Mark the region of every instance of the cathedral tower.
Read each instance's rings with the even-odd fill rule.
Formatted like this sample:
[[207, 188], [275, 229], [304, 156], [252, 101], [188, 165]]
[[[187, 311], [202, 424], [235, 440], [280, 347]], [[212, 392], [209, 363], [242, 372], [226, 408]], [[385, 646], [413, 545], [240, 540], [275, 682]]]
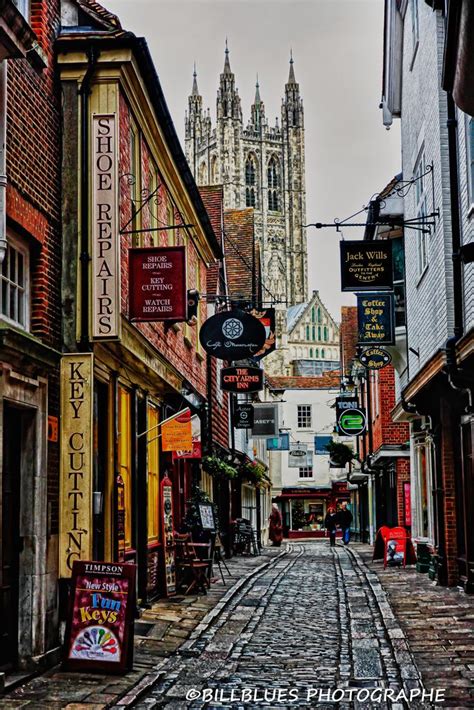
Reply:
[[186, 117], [186, 154], [198, 185], [222, 184], [224, 188], [224, 204], [226, 208], [254, 207], [255, 213], [255, 233], [260, 247], [263, 277], [263, 298], [268, 306], [274, 301], [278, 310], [279, 334], [283, 335], [286, 329], [286, 307], [307, 302], [307, 250], [305, 229], [306, 219], [304, 126], [303, 104], [295, 75], [293, 58], [291, 55], [288, 80], [285, 86], [281, 109], [281, 124], [276, 118], [273, 125], [269, 124], [258, 81], [248, 123], [244, 128], [240, 98], [230, 64], [229, 51], [226, 43], [223, 71], [220, 76], [216, 108], [216, 126], [212, 129], [209, 114], [202, 111], [202, 98], [198, 92], [195, 71]]

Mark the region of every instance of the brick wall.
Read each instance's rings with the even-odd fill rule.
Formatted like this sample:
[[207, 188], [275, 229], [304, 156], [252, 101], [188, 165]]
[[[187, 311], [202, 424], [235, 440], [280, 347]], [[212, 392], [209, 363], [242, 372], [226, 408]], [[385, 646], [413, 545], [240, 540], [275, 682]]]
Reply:
[[397, 503], [398, 525], [405, 526], [405, 508], [404, 485], [406, 483], [410, 483], [410, 458], [398, 458], [396, 462], [397, 490]]
[[[60, 350], [61, 319], [60, 312], [61, 264], [60, 202], [60, 94], [54, 72], [54, 41], [59, 22], [59, 0], [35, 0], [31, 3], [32, 23], [47, 61], [47, 67], [41, 70], [34, 68], [27, 59], [7, 60], [7, 226], [18, 234], [30, 248], [31, 294], [31, 332], [45, 344]], [[58, 532], [59, 458], [59, 444], [49, 442], [48, 447], [48, 500], [51, 506], [51, 530], [53, 534]], [[56, 370], [48, 375], [48, 414], [59, 417], [59, 376]]]
[[378, 371], [370, 373], [371, 379], [372, 403], [372, 416], [373, 450], [376, 451], [383, 445], [400, 445], [409, 441], [409, 425], [406, 423], [397, 423], [393, 421], [391, 412], [395, 405], [395, 369], [390, 365]]
[[339, 337], [340, 341], [341, 370], [343, 375], [348, 375], [350, 371], [352, 361], [355, 356], [358, 337], [357, 312], [357, 307], [353, 306], [343, 306], [341, 309], [341, 320]]
[[[206, 386], [205, 352], [198, 353], [198, 327], [188, 327], [182, 322], [176, 330], [161, 323], [140, 323], [135, 326], [163, 356], [183, 375], [200, 394], [205, 395]], [[130, 109], [124, 97], [120, 94], [120, 118], [119, 175], [133, 173], [130, 155]], [[195, 288], [200, 284], [200, 292], [206, 286], [206, 265], [200, 257], [192, 241], [188, 239], [187, 246], [187, 288]], [[123, 235], [121, 241], [122, 313], [128, 315], [128, 250], [132, 245], [132, 235]], [[126, 179], [122, 179], [120, 185], [120, 224], [125, 226], [132, 216], [130, 197], [131, 187]], [[157, 198], [151, 207], [161, 223], [168, 224], [168, 211], [170, 198], [164, 185], [159, 191]], [[141, 154], [142, 180], [136, 193], [139, 197], [142, 190], [149, 190], [148, 178], [150, 163], [150, 153], [146, 142], [141, 137]], [[145, 207], [141, 214], [143, 228], [149, 226], [151, 217], [149, 208]], [[174, 230], [175, 244], [185, 244], [185, 230]], [[158, 245], [168, 244], [168, 232], [158, 232]], [[205, 320], [205, 303], [200, 301], [200, 323]], [[148, 235], [142, 242], [145, 247], [151, 245], [153, 237]]]

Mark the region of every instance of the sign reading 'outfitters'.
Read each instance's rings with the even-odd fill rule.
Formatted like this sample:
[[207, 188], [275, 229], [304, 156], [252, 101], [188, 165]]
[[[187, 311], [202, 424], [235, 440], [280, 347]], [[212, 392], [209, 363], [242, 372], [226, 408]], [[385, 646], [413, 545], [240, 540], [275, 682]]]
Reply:
[[392, 244], [390, 240], [380, 241], [371, 242], [357, 241], [340, 241], [341, 267], [341, 291], [393, 290]]
[[117, 338], [120, 333], [120, 268], [119, 263], [120, 241], [118, 229], [118, 197], [116, 130], [116, 114], [94, 115], [92, 119], [92, 159], [91, 163], [92, 177], [92, 337], [98, 339]]
[[141, 321], [185, 321], [187, 308], [186, 279], [186, 259], [184, 246], [167, 247], [135, 248], [129, 250], [130, 288], [130, 320]]
[[60, 577], [71, 577], [73, 562], [87, 560], [92, 557], [92, 415], [93, 354], [71, 354], [62, 356], [61, 363], [61, 443], [60, 466]]

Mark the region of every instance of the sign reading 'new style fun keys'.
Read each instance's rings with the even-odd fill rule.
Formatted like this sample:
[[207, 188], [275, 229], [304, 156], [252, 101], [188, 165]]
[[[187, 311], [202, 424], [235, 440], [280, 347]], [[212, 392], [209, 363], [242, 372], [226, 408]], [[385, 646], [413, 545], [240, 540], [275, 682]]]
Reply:
[[130, 288], [129, 307], [129, 314], [132, 321], [146, 322], [167, 321], [185, 321], [187, 316], [186, 265], [185, 246], [180, 246], [166, 247], [136, 248], [129, 249], [129, 284]]

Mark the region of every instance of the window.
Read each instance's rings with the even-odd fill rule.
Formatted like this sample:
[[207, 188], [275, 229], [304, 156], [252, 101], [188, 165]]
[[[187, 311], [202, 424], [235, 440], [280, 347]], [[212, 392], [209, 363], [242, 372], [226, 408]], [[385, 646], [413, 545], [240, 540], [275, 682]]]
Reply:
[[312, 478], [313, 476], [313, 467], [311, 466], [307, 466], [305, 467], [299, 467], [299, 478]]
[[316, 340], [316, 328], [313, 324], [312, 329], [312, 337], [313, 341]]
[[323, 338], [325, 342], [327, 342], [329, 338], [328, 337], [328, 328], [325, 326], [324, 325], [323, 332]]
[[[140, 210], [141, 202], [141, 170], [140, 147], [140, 135], [138, 129], [132, 121], [130, 131], [130, 167], [131, 177], [130, 181], [132, 218], [132, 222], [128, 229], [135, 230], [141, 229], [141, 214]], [[140, 246], [140, 239], [139, 234], [132, 234], [132, 243], [135, 247]]]
[[413, 53], [415, 54], [419, 41], [419, 19], [418, 0], [410, 0], [411, 12], [412, 34], [412, 43]]
[[315, 309], [316, 308], [312, 307], [311, 315], [313, 324], [316, 320], [316, 314]]
[[148, 540], [148, 544], [154, 544], [158, 542], [159, 536], [159, 439], [157, 438], [159, 431], [157, 425], [159, 421], [159, 414], [157, 408], [150, 405], [148, 408], [148, 427], [149, 431], [147, 436], [148, 440]]
[[393, 272], [394, 297], [395, 305], [395, 323], [396, 327], [402, 327], [406, 325], [405, 304], [405, 271], [404, 248], [404, 241], [403, 237], [392, 238]]
[[0, 279], [1, 283], [0, 298], [0, 313], [3, 318], [16, 324], [25, 329], [29, 329], [29, 253], [27, 248], [9, 235], [6, 253], [1, 266]]
[[311, 428], [311, 405], [297, 405], [297, 425], [298, 429], [306, 429]]
[[310, 340], [310, 327], [308, 324], [306, 327], [306, 340]]
[[318, 326], [318, 341], [321, 341], [321, 326]]
[[474, 119], [471, 117], [467, 117], [466, 128], [466, 143], [467, 159], [468, 181], [468, 192], [469, 206], [471, 210], [474, 209]]
[[271, 211], [279, 211], [279, 191], [280, 183], [279, 168], [277, 159], [273, 156], [268, 163], [267, 175], [268, 187], [268, 209]]
[[309, 357], [312, 358], [313, 358], [313, 348], [310, 348], [309, 353]]
[[[417, 218], [423, 221], [427, 215], [427, 182], [425, 174], [426, 170], [426, 165], [424, 151], [422, 147], [416, 162], [413, 177], [415, 181], [414, 186], [415, 210]], [[416, 231], [417, 247], [418, 275], [421, 276], [428, 265], [428, 231], [421, 232]]]
[[321, 358], [325, 358], [325, 350], [323, 347], [321, 350]]
[[123, 485], [123, 496], [125, 525], [125, 549], [130, 549], [132, 545], [132, 491], [131, 468], [131, 397], [130, 392], [119, 385], [118, 409], [119, 427], [118, 462], [119, 471]]
[[217, 156], [214, 155], [211, 159], [211, 184], [215, 185], [219, 182], [218, 179], [218, 165]]
[[257, 175], [256, 164], [254, 157], [250, 155], [246, 160], [245, 169], [246, 198], [246, 207], [256, 207], [256, 195], [255, 186], [257, 181], [256, 176]]
[[13, 4], [17, 9], [20, 14], [29, 22], [30, 18], [30, 0], [13, 0]]

